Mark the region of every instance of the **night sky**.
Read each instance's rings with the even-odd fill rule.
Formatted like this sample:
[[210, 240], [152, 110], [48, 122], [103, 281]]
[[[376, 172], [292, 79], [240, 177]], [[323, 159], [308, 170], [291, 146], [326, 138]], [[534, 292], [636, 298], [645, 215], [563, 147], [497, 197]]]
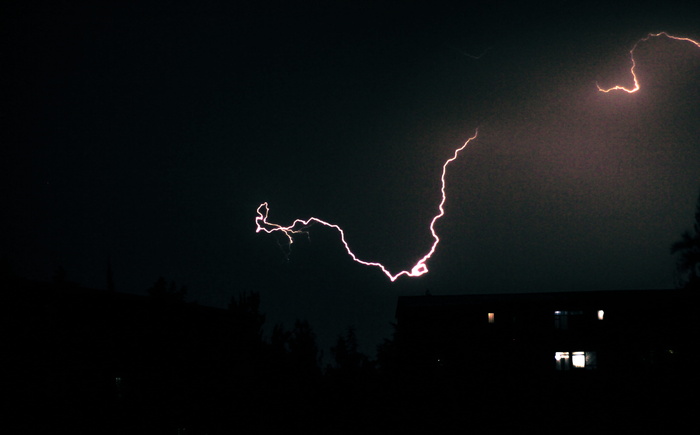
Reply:
[[[260, 291], [268, 326], [307, 318], [324, 348], [350, 326], [355, 326], [363, 351], [372, 354], [382, 338], [390, 336], [397, 295], [673, 288], [675, 265], [668, 248], [692, 224], [700, 181], [700, 49], [688, 43], [655, 37], [634, 51], [641, 90], [635, 94], [598, 92], [596, 86], [631, 85], [629, 49], [648, 33], [662, 31], [700, 41], [700, 11], [684, 2], [544, 2], [490, 1], [405, 6], [400, 2], [223, 2], [180, 2], [37, 2], [4, 2], [0, 15], [3, 88], [0, 108], [2, 184], [1, 256], [18, 275], [48, 281], [61, 266], [72, 282], [103, 289], [110, 264], [117, 291], [144, 294], [160, 275], [188, 288], [188, 300], [223, 308], [242, 291]], [[298, 238], [287, 258], [284, 236], [255, 233], [255, 210], [264, 200], [270, 204], [270, 221], [282, 224], [314, 216], [343, 227], [352, 250], [363, 260], [383, 262], [394, 272], [411, 267], [432, 245], [428, 226], [439, 204], [441, 165], [479, 128], [479, 136], [448, 169], [446, 213], [435, 227], [442, 240], [425, 276], [390, 282], [379, 270], [352, 263], [334, 230], [315, 225]]]

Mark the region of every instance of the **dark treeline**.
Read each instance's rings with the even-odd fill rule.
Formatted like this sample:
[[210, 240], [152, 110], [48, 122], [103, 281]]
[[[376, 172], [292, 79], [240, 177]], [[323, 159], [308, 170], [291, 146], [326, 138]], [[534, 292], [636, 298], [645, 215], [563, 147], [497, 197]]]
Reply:
[[[428, 329], [411, 330], [411, 323], [398, 324], [393, 335], [378, 347], [375, 361], [360, 352], [354, 329], [350, 326], [330, 349], [331, 363], [323, 367], [313, 328], [307, 321], [299, 320], [289, 327], [274, 325], [268, 338], [263, 333], [266, 317], [260, 310], [260, 294], [243, 291], [232, 298], [227, 309], [207, 307], [186, 301], [187, 289], [159, 278], [144, 296], [83, 288], [67, 280], [63, 270], [49, 283], [29, 281], [4, 271], [1, 277], [5, 291], [6, 359], [9, 363], [5, 407], [15, 426], [28, 433], [53, 433], [59, 430], [72, 433], [194, 434], [275, 433], [300, 430], [306, 433], [391, 433], [409, 430], [430, 433], [446, 430], [513, 432], [528, 428], [542, 433], [590, 431], [592, 425], [623, 432], [640, 429], [679, 427], [691, 404], [685, 398], [697, 382], [690, 379], [697, 359], [684, 360], [694, 365], [655, 366], [653, 371], [628, 370], [567, 373], [531, 370], [533, 348], [539, 346], [537, 334], [531, 337], [528, 345], [499, 341], [497, 346], [464, 333], [468, 329], [448, 330], [436, 338]], [[458, 366], [429, 354], [434, 345], [465, 355]], [[683, 327], [684, 334], [694, 338], [697, 331]]]
[[265, 315], [260, 312], [260, 295], [254, 292], [243, 292], [232, 298], [227, 309], [207, 307], [186, 300], [187, 289], [159, 277], [145, 296], [84, 288], [67, 280], [64, 270], [59, 270], [51, 283], [25, 280], [9, 273], [3, 273], [8, 323], [8, 356], [12, 375], [8, 391], [18, 426], [33, 432], [49, 433], [59, 429], [71, 432], [156, 433], [205, 433], [264, 432], [298, 429], [325, 429], [336, 432], [368, 423], [365, 411], [376, 405], [378, 364], [359, 352], [354, 330], [350, 327], [331, 349], [333, 363], [323, 368], [313, 328], [306, 320], [297, 320], [290, 328], [275, 324], [269, 337], [264, 336]]

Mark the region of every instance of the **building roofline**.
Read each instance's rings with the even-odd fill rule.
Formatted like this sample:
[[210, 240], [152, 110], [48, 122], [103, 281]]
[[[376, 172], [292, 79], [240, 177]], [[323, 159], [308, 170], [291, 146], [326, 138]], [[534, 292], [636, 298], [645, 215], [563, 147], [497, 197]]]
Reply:
[[672, 301], [696, 293], [681, 289], [638, 289], [636, 290], [601, 290], [561, 292], [513, 293], [482, 294], [440, 295], [408, 296], [402, 296], [398, 298], [396, 314], [398, 318], [400, 311], [417, 308], [440, 307], [470, 307], [484, 309], [499, 307], [504, 308], [510, 307], [533, 306], [544, 309], [573, 309], [587, 307], [601, 309], [611, 305], [631, 305], [660, 303], [664, 301]]

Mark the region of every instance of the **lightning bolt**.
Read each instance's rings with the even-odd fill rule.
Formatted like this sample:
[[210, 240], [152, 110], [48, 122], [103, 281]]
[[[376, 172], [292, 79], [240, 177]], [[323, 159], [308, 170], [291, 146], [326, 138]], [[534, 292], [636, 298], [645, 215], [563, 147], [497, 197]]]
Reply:
[[[429, 228], [433, 238], [432, 245], [426, 254], [420, 259], [415, 264], [410, 270], [403, 270], [393, 275], [382, 263], [361, 260], [352, 252], [346, 239], [345, 232], [339, 226], [314, 217], [306, 219], [297, 219], [288, 226], [284, 226], [268, 221], [269, 207], [267, 202], [260, 204], [257, 209], [257, 215], [255, 219], [256, 227], [256, 233], [263, 232], [267, 233], [282, 232], [288, 240], [290, 247], [294, 242], [294, 235], [301, 234], [308, 234], [306, 228], [316, 223], [338, 230], [342, 242], [349, 256], [356, 262], [365, 266], [378, 267], [393, 283], [401, 276], [416, 277], [424, 275], [428, 272], [427, 262], [435, 252], [440, 239], [435, 230], [435, 223], [446, 214], [443, 207], [447, 199], [445, 191], [446, 186], [445, 177], [448, 165], [458, 158], [460, 152], [466, 148], [469, 143], [477, 138], [478, 130], [460, 147], [455, 150], [453, 156], [444, 162], [442, 167], [441, 182], [441, 200], [438, 206], [438, 212], [431, 221]], [[664, 32], [650, 33], [636, 42], [629, 52], [631, 63], [630, 73], [633, 79], [634, 87], [628, 88], [619, 85], [606, 89], [595, 83], [600, 92], [608, 93], [614, 91], [623, 91], [631, 94], [636, 92], [641, 88], [635, 71], [636, 65], [634, 53], [639, 44], [650, 39], [663, 36], [673, 40], [688, 42], [700, 48], [700, 43], [690, 38], [674, 36]], [[466, 55], [477, 58], [483, 56], [483, 52], [480, 56]]]
[[441, 182], [441, 200], [438, 206], [439, 211], [432, 219], [429, 228], [433, 238], [432, 246], [424, 256], [416, 262], [410, 270], [404, 270], [393, 274], [381, 263], [361, 260], [351, 250], [346, 240], [345, 232], [338, 225], [327, 222], [315, 217], [304, 220], [298, 219], [288, 226], [279, 225], [268, 221], [269, 207], [267, 202], [260, 204], [257, 209], [256, 224], [256, 233], [263, 232], [269, 233], [280, 232], [286, 236], [290, 245], [294, 243], [294, 234], [305, 233], [304, 229], [314, 223], [320, 224], [338, 231], [342, 242], [349, 256], [356, 262], [366, 266], [377, 267], [393, 282], [401, 276], [416, 277], [423, 275], [428, 272], [427, 262], [435, 252], [440, 240], [434, 228], [437, 221], [445, 215], [444, 206], [447, 197], [445, 191], [446, 186], [445, 177], [448, 165], [457, 159], [460, 152], [466, 148], [468, 144], [477, 138], [478, 130], [460, 147], [455, 150], [453, 156], [444, 162], [442, 167]]
[[613, 91], [623, 91], [629, 93], [635, 93], [641, 88], [635, 71], [636, 63], [634, 56], [634, 51], [640, 43], [645, 42], [652, 38], [664, 36], [670, 39], [687, 42], [691, 43], [700, 49], [700, 43], [689, 38], [683, 37], [679, 37], [671, 35], [666, 32], [660, 32], [658, 33], [650, 33], [645, 37], [637, 41], [629, 52], [631, 61], [631, 67], [630, 71], [633, 78], [634, 88], [628, 88], [618, 85], [611, 88], [605, 89], [601, 87], [596, 83], [596, 85], [599, 91], [606, 93]]

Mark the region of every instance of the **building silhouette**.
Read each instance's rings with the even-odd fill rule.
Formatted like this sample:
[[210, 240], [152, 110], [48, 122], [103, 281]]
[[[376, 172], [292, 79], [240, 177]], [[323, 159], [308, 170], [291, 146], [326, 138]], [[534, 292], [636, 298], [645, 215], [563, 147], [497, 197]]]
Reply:
[[406, 296], [398, 299], [391, 373], [396, 373], [397, 398], [404, 403], [427, 403], [425, 421], [431, 421], [430, 431], [442, 422], [457, 421], [476, 430], [510, 433], [535, 427], [542, 433], [628, 433], [632, 431], [659, 433], [684, 427], [697, 402], [692, 393], [699, 386], [697, 373], [698, 355], [697, 351], [698, 321], [695, 313], [698, 294], [685, 290], [607, 291], [486, 295]]
[[630, 373], [675, 371], [688, 368], [695, 355], [694, 340], [698, 324], [694, 314], [696, 294], [682, 290], [624, 290], [620, 291], [604, 291], [485, 295], [411, 296], [399, 297], [396, 311], [397, 331], [403, 354], [401, 358], [406, 365], [455, 372], [496, 372], [506, 374], [550, 375], [557, 372], [585, 372], [620, 375]]

